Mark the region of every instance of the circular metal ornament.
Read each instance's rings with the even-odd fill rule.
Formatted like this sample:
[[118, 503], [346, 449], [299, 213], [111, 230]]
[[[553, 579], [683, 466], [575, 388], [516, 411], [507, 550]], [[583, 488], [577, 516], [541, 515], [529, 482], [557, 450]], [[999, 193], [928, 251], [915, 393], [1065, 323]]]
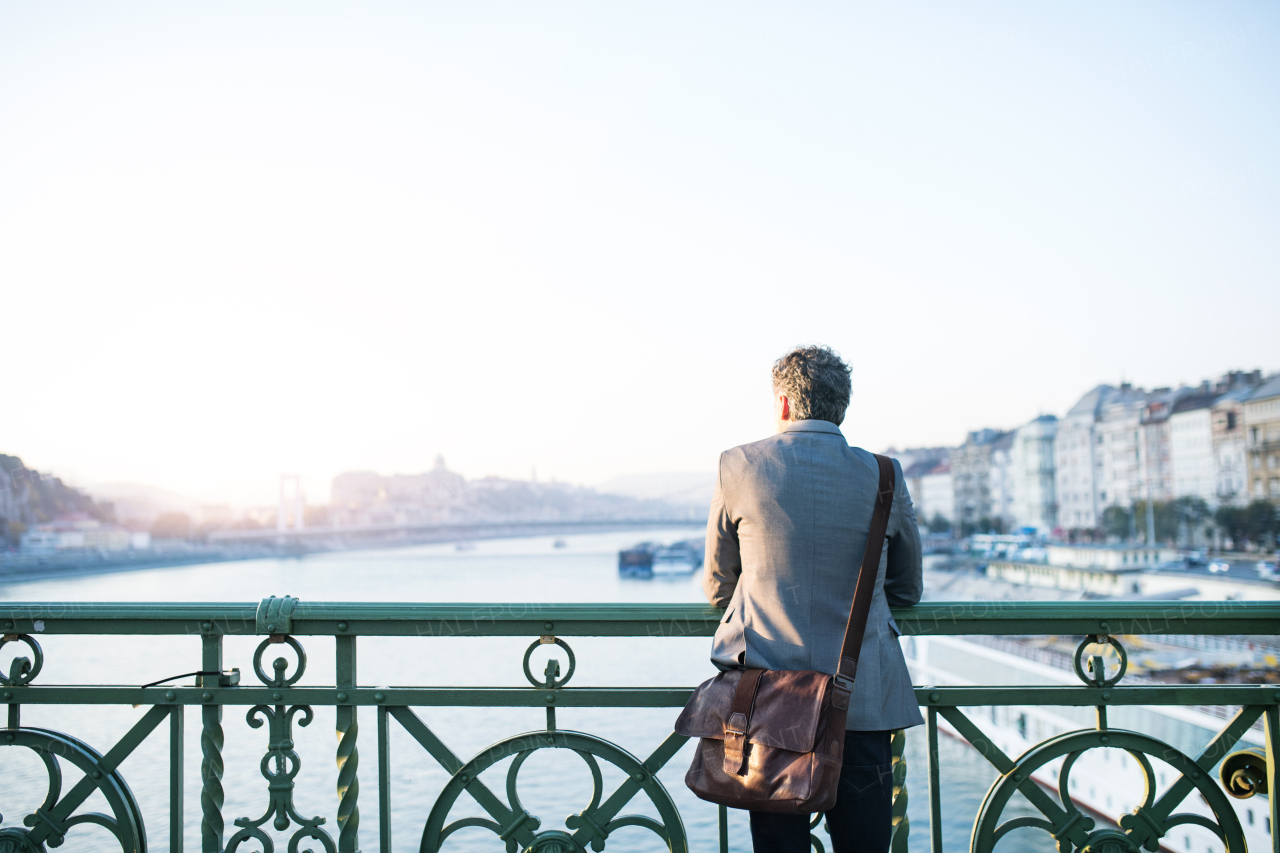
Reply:
[[[275, 641], [270, 638], [262, 642], [254, 653], [253, 664], [256, 675], [266, 686], [279, 688], [291, 686], [299, 680], [305, 671], [306, 667], [306, 654], [300, 643], [290, 636], [285, 636]], [[290, 677], [286, 678], [285, 674], [289, 665], [287, 660], [282, 657], [277, 657], [273, 663], [275, 674], [274, 678], [268, 677], [262, 667], [262, 657], [269, 645], [283, 643], [292, 647], [298, 656], [297, 671]]]
[[20, 641], [26, 644], [32, 653], [35, 662], [25, 657], [18, 657], [14, 659], [10, 667], [10, 671], [7, 676], [0, 670], [0, 684], [12, 686], [20, 686], [32, 683], [43, 667], [44, 657], [42, 649], [37, 641], [27, 634], [0, 636], [0, 649], [11, 642]]
[[56, 828], [33, 814], [23, 818], [24, 825], [36, 829], [45, 828], [40, 843], [30, 837], [31, 831], [10, 827], [0, 831], [0, 853], [44, 853], [45, 846], [60, 847], [66, 841], [66, 831], [78, 825], [90, 823], [106, 828], [117, 840], [123, 853], [146, 853], [147, 843], [142, 813], [132, 792], [118, 770], [102, 772], [103, 756], [85, 743], [62, 733], [36, 728], [9, 730], [0, 745], [24, 747], [36, 753], [44, 763], [49, 780], [45, 798], [38, 811], [47, 816], [54, 810], [62, 795], [62, 774], [61, 761], [68, 761], [84, 774], [103, 797], [111, 812], [110, 816], [96, 813], [81, 814], [64, 819]]
[[[1078, 678], [1088, 686], [1093, 687], [1113, 687], [1122, 679], [1127, 670], [1127, 652], [1121, 643], [1114, 637], [1110, 635], [1089, 635], [1078, 646], [1073, 656], [1073, 668]], [[1084, 652], [1088, 646], [1101, 645], [1109, 645], [1117, 650], [1119, 658], [1119, 668], [1116, 674], [1109, 678], [1104, 678], [1102, 673], [1095, 674], [1096, 678], [1088, 675], [1085, 670], [1083, 663]]]
[[[1033, 747], [1018, 758], [1009, 772], [998, 778], [987, 793], [974, 824], [969, 853], [991, 853], [1002, 836], [1017, 828], [1036, 827], [1051, 833], [1061, 853], [1153, 853], [1160, 849], [1160, 839], [1177, 825], [1205, 822], [1223, 841], [1228, 853], [1245, 853], [1242, 827], [1230, 801], [1209, 775], [1201, 772], [1193, 759], [1163, 741], [1135, 732], [1110, 728], [1105, 744], [1096, 731], [1067, 732]], [[1125, 750], [1138, 764], [1144, 776], [1144, 801], [1131, 813], [1120, 816], [1119, 829], [1094, 830], [1095, 820], [1084, 815], [1070, 798], [1070, 774], [1077, 759], [1089, 749], [1109, 747]], [[1031, 778], [1034, 772], [1060, 758], [1065, 758], [1058, 772], [1058, 791], [1065, 817], [1058, 827], [1043, 817], [1021, 817], [1000, 824], [1001, 814], [1016, 791], [1025, 784], [1036, 784]], [[1147, 756], [1156, 756], [1188, 779], [1203, 797], [1217, 821], [1216, 826], [1198, 815], [1174, 814], [1159, 822], [1149, 813], [1156, 801], [1157, 789], [1155, 773]]]
[[553, 643], [565, 650], [568, 655], [568, 670], [562, 678], [552, 680], [549, 686], [545, 681], [539, 682], [533, 675], [530, 668], [531, 656], [536, 649], [543, 645], [551, 645], [552, 643], [544, 643], [540, 640], [534, 642], [527, 649], [523, 659], [523, 669], [525, 676], [533, 686], [541, 688], [549, 687], [556, 688], [564, 686], [571, 679], [576, 667], [576, 659], [573, 651], [567, 643], [559, 638], [554, 638]]
[[[465, 827], [483, 827], [504, 838], [507, 852], [534, 851], [541, 853], [584, 853], [587, 849], [603, 851], [608, 834], [627, 826], [643, 826], [658, 835], [672, 853], [688, 853], [687, 839], [680, 814], [661, 782], [645, 769], [641, 760], [615, 744], [585, 733], [558, 730], [532, 732], [511, 737], [487, 748], [458, 769], [437, 798], [424, 829], [419, 853], [437, 853], [450, 834]], [[555, 829], [540, 831], [541, 820], [524, 809], [517, 791], [518, 777], [525, 760], [538, 749], [570, 749], [582, 758], [592, 776], [593, 788], [590, 802], [584, 810], [565, 819], [565, 825], [571, 832]], [[511, 755], [514, 759], [507, 771], [505, 814], [495, 814], [488, 806], [489, 818], [472, 817], [445, 824], [450, 811], [464, 790], [476, 783], [481, 773]], [[622, 783], [640, 789], [655, 806], [661, 821], [641, 815], [623, 815], [603, 822], [596, 813], [603, 798], [603, 778], [597, 758], [613, 765], [631, 778]]]

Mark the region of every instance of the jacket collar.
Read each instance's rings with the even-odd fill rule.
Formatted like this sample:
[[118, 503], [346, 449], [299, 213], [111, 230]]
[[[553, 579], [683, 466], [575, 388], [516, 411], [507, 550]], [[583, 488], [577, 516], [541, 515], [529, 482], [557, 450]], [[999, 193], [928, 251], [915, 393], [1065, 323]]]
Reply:
[[788, 425], [784, 432], [802, 432], [834, 434], [843, 437], [843, 434], [837, 425], [826, 420], [814, 419], [807, 419], [794, 422]]

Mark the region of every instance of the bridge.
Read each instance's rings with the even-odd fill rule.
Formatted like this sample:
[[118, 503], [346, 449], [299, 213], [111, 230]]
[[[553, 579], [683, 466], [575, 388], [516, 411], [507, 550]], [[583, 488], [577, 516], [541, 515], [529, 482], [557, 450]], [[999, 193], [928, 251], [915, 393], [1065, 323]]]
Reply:
[[[599, 851], [620, 830], [649, 832], [655, 847], [683, 853], [689, 849], [684, 816], [658, 775], [686, 740], [666, 732], [634, 752], [596, 734], [557, 727], [558, 709], [668, 709], [673, 720], [693, 686], [569, 687], [578, 662], [569, 640], [581, 637], [709, 638], [723, 614], [715, 608], [678, 604], [415, 604], [300, 601], [286, 596], [253, 603], [0, 603], [1, 646], [20, 651], [0, 681], [7, 717], [0, 744], [34, 753], [47, 769], [48, 784], [33, 812], [0, 830], [0, 851], [38, 851], [73, 839], [90, 826], [109, 832], [125, 853], [146, 850], [148, 822], [121, 769], [126, 758], [154, 739], [167, 743], [169, 849], [214, 852], [274, 848], [390, 852], [393, 828], [392, 737], [406, 738], [421, 751], [395, 751], [394, 760], [444, 773], [426, 818], [412, 828], [422, 851], [442, 850], [455, 832], [490, 833], [509, 851]], [[894, 736], [894, 852], [906, 853], [908, 836], [905, 737], [927, 739], [929, 825], [921, 827], [932, 853], [943, 853], [938, 737], [941, 721], [979, 751], [997, 775], [972, 824], [971, 853], [987, 853], [1012, 829], [1035, 829], [1054, 839], [1060, 851], [1156, 851], [1172, 831], [1191, 822], [1213, 833], [1229, 853], [1245, 853], [1245, 834], [1229, 799], [1276, 791], [1280, 687], [1266, 684], [1127, 684], [1124, 640], [1152, 635], [1276, 635], [1280, 604], [1267, 602], [1102, 602], [936, 602], [893, 611], [904, 636], [1070, 635], [1081, 639], [1073, 661], [1078, 684], [1046, 686], [965, 685], [916, 688], [926, 727]], [[441, 658], [438, 683], [380, 687], [361, 679], [357, 664], [360, 645], [385, 652], [385, 638], [411, 638], [415, 654], [432, 655], [441, 642], [469, 643], [496, 637], [530, 642], [522, 660], [527, 685], [447, 686], [449, 663]], [[185, 674], [156, 682], [145, 658], [116, 659], [109, 684], [42, 684], [47, 642], [59, 655], [124, 636], [198, 639], [200, 652]], [[1141, 769], [1146, 790], [1134, 794], [1139, 806], [1115, 826], [1101, 825], [1065, 795], [1076, 758], [1106, 747], [1125, 750]], [[526, 759], [545, 750], [579, 756], [593, 785], [589, 803], [559, 824], [531, 814], [519, 798]], [[1000, 750], [974, 709], [1000, 706], [1093, 708], [1097, 724], [1055, 736], [1014, 757]], [[1229, 718], [1204, 749], [1189, 755], [1152, 734], [1109, 726], [1108, 710], [1133, 706], [1225, 706]], [[501, 733], [492, 745], [471, 756], [452, 747], [427, 721], [438, 708], [535, 708], [545, 727]], [[71, 733], [23, 725], [23, 712], [34, 707], [114, 706], [145, 708], [135, 723], [114, 742], [91, 744]], [[335, 712], [337, 781], [331, 802], [299, 801], [298, 776], [305, 771], [295, 737], [326, 706]], [[227, 821], [224, 771], [229, 761], [260, 768], [259, 811]], [[200, 728], [199, 838], [186, 834], [183, 734], [189, 712]], [[260, 751], [227, 753], [224, 710], [247, 709], [245, 724], [263, 732]], [[313, 683], [304, 643], [334, 650], [332, 683]], [[730, 839], [727, 810], [701, 802], [694, 805], [717, 822], [719, 850], [744, 849], [746, 838]], [[1266, 750], [1233, 753], [1241, 737], [1261, 721]], [[1053, 796], [1031, 776], [1048, 766], [1057, 766], [1062, 796]], [[531, 655], [543, 645], [568, 662], [549, 661], [541, 678], [530, 670]], [[1004, 815], [1015, 793], [1025, 797], [1036, 816]], [[1193, 794], [1207, 805], [1210, 817], [1178, 811]], [[91, 795], [101, 795], [109, 814], [81, 811]], [[1172, 769], [1174, 779], [1156, 784], [1153, 759]], [[1101, 644], [1120, 653], [1114, 673], [1105, 666]], [[1276, 796], [1270, 796], [1264, 812], [1280, 831]], [[377, 828], [361, 834], [362, 810]], [[813, 848], [824, 850], [815, 819]], [[1270, 835], [1272, 851], [1280, 851], [1279, 830]], [[623, 814], [642, 803], [647, 814]], [[481, 816], [455, 816], [469, 807]], [[81, 779], [65, 790], [62, 779]]]
[[477, 520], [437, 523], [348, 525], [300, 528], [266, 528], [250, 530], [222, 530], [209, 533], [208, 540], [213, 543], [294, 542], [298, 543], [355, 540], [405, 538], [426, 541], [444, 541], [530, 535], [559, 535], [616, 530], [667, 527], [705, 528], [706, 518], [657, 517], [643, 518], [534, 519], [530, 520], [511, 519]]

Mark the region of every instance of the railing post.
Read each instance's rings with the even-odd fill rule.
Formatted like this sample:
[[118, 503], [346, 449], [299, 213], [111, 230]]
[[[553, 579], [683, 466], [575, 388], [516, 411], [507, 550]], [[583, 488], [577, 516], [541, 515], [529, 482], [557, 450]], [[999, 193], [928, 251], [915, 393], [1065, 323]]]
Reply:
[[182, 853], [185, 849], [183, 836], [184, 822], [184, 706], [175, 704], [170, 711], [170, 853]]
[[931, 853], [943, 853], [942, 834], [940, 784], [940, 759], [938, 741], [938, 731], [937, 708], [930, 706], [927, 710], [926, 724], [927, 734], [927, 764], [929, 784], [930, 831]]
[[377, 709], [378, 729], [379, 795], [379, 815], [380, 853], [391, 853], [390, 765], [390, 754], [388, 709], [380, 705]]
[[[357, 745], [358, 727], [357, 706], [339, 704], [336, 709], [336, 730], [339, 741], [336, 757], [338, 770], [337, 793], [339, 800], [337, 820], [339, 830], [338, 853], [358, 853], [359, 810], [358, 805], [359, 784], [357, 774], [359, 759]], [[357, 655], [356, 636], [336, 636], [336, 685], [339, 690], [356, 688], [357, 679]]]
[[[202, 752], [201, 773], [202, 788], [201, 795], [202, 820], [201, 825], [201, 853], [221, 853], [223, 846], [224, 824], [222, 813], [224, 793], [221, 781], [224, 771], [222, 752], [224, 736], [221, 724], [223, 708], [219, 705], [204, 704], [201, 709], [202, 717], [201, 748]], [[223, 644], [221, 635], [206, 633], [202, 635], [202, 671], [221, 672], [223, 664]], [[202, 686], [209, 683], [203, 680], [208, 676], [200, 676]], [[212, 683], [217, 684], [216, 677]]]
[[893, 791], [892, 816], [892, 832], [890, 846], [891, 853], [907, 853], [908, 848], [909, 822], [907, 815], [908, 796], [906, 784], [907, 766], [904, 753], [906, 737], [905, 730], [893, 731], [891, 743]]

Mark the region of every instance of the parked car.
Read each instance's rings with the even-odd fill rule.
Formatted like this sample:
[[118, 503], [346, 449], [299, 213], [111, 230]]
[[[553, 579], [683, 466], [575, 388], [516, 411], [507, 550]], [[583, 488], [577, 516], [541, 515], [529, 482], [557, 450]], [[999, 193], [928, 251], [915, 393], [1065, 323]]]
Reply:
[[1256, 569], [1258, 573], [1259, 577], [1270, 580], [1280, 579], [1280, 564], [1275, 560], [1268, 561], [1266, 560], [1260, 560], [1256, 565]]
[[1208, 565], [1208, 570], [1212, 573], [1221, 573], [1228, 572], [1230, 568], [1230, 564], [1222, 560], [1213, 560]]

